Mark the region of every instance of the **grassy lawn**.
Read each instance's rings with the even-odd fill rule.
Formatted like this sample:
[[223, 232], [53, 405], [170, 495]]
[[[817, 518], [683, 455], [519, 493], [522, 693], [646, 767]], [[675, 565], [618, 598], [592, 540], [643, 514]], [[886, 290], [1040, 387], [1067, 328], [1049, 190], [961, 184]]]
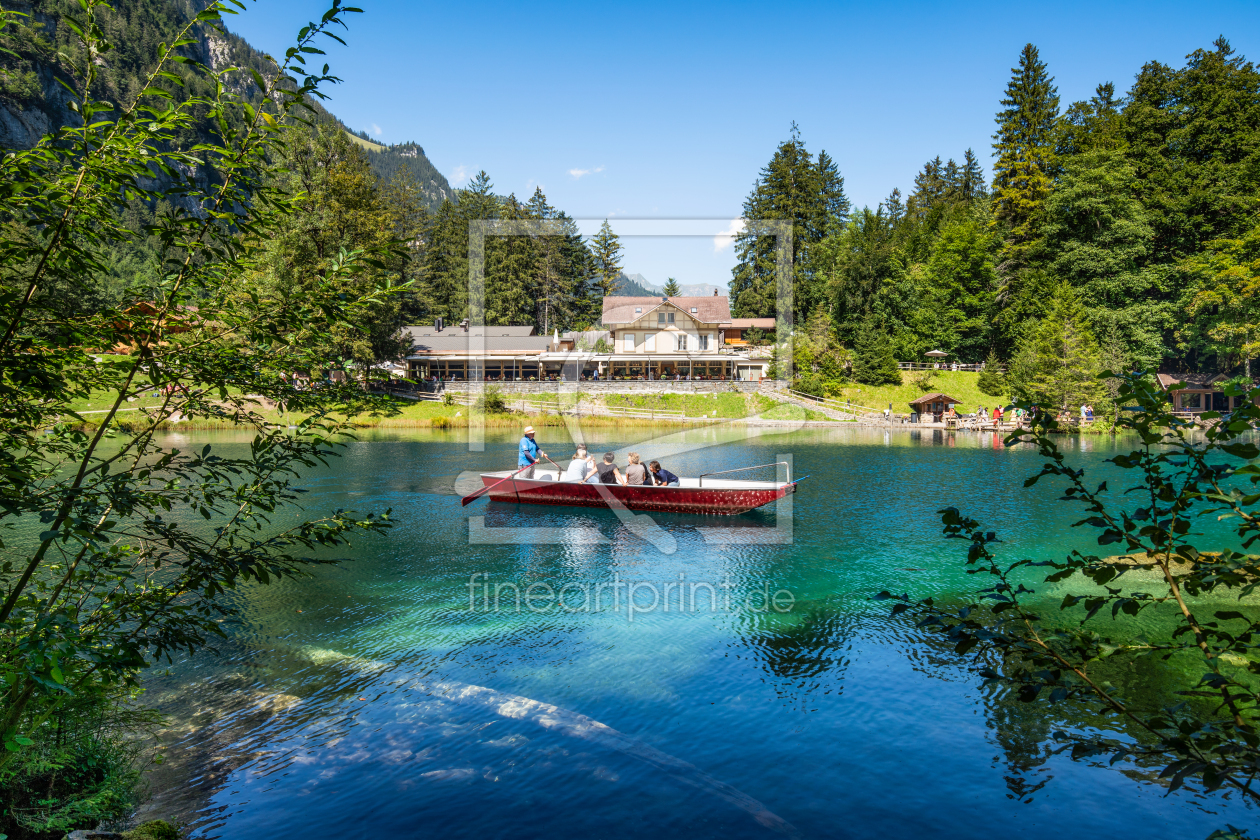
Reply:
[[813, 410], [789, 403], [779, 403], [759, 414], [762, 419], [774, 420], [807, 421], [834, 421], [832, 418]]
[[[685, 418], [738, 419], [759, 416], [767, 419], [825, 421], [832, 420], [818, 412], [779, 402], [759, 394], [725, 392], [714, 394], [657, 394], [605, 395], [605, 405], [626, 408], [680, 411]], [[389, 410], [371, 414], [361, 414], [352, 419], [358, 424], [367, 427], [413, 427], [458, 428], [467, 426], [473, 408], [458, 404], [446, 405], [439, 401], [415, 401], [398, 399], [393, 401]], [[562, 426], [565, 421], [560, 416], [543, 413], [531, 415], [513, 411], [486, 415], [486, 427], [504, 428], [530, 424], [538, 426]], [[261, 410], [256, 405], [255, 410], [268, 422], [284, 425], [297, 424], [308, 416], [304, 413]], [[612, 417], [587, 417], [582, 422], [615, 425], [633, 425], [669, 422], [679, 418], [640, 419]], [[165, 425], [170, 428], [196, 429], [228, 428], [232, 423], [208, 418], [198, 419]], [[75, 411], [101, 411], [109, 406], [112, 394], [102, 392], [74, 405]], [[128, 408], [154, 407], [160, 403], [160, 395], [146, 396], [124, 406]], [[528, 401], [556, 405], [558, 395], [526, 395]], [[143, 419], [131, 413], [123, 413], [117, 416], [120, 423], [131, 426]], [[105, 414], [83, 414], [87, 426], [96, 426]], [[569, 404], [575, 397], [566, 394], [562, 401]]]
[[997, 403], [1008, 404], [1007, 397], [998, 398], [981, 393], [976, 386], [979, 374], [974, 372], [937, 372], [926, 390], [912, 383], [912, 376], [925, 372], [902, 371], [903, 383], [899, 385], [872, 386], [853, 383], [844, 388], [839, 400], [851, 399], [854, 404], [875, 409], [884, 409], [891, 401], [894, 413], [903, 414], [911, 412], [909, 401], [927, 393], [940, 392], [961, 401], [960, 411], [972, 412], [978, 406], [985, 406], [991, 410]]

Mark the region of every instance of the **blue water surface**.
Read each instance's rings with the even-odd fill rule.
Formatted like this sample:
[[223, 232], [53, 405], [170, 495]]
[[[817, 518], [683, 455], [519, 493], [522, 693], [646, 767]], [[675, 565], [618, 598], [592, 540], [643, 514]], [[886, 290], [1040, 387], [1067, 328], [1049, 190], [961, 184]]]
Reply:
[[[153, 811], [182, 813], [199, 836], [259, 840], [281, 837], [722, 837], [1040, 838], [1101, 837], [1120, 831], [1164, 838], [1201, 838], [1226, 824], [1253, 825], [1257, 814], [1238, 798], [1183, 790], [1168, 796], [1149, 769], [1078, 762], [1051, 751], [1055, 729], [1118, 726], [1077, 706], [1025, 705], [982, 685], [971, 663], [870, 596], [884, 589], [956, 601], [980, 583], [963, 571], [964, 545], [942, 539], [938, 510], [954, 504], [1000, 533], [1008, 556], [1060, 557], [1073, 548], [1098, 550], [1089, 533], [1069, 528], [1081, 511], [1057, 500], [1059, 485], [1022, 486], [1041, 466], [1035, 450], [1003, 447], [998, 436], [846, 429], [796, 431], [709, 429], [655, 441], [643, 430], [596, 433], [592, 449], [635, 449], [684, 475], [790, 459], [796, 475], [809, 474], [788, 506], [731, 518], [657, 515], [648, 540], [610, 511], [459, 502], [476, 471], [510, 467], [516, 437], [490, 435], [480, 453], [454, 432], [380, 433], [348, 446], [345, 457], [307, 477], [306, 511], [391, 508], [398, 524], [388, 536], [357, 541], [349, 563], [322, 568], [310, 579], [235, 592], [242, 617], [218, 652], [182, 661], [148, 680], [150, 701], [171, 715], [166, 767], [154, 776]], [[1125, 440], [1069, 439], [1073, 459], [1100, 479], [1116, 472], [1102, 462]], [[513, 591], [566, 592], [565, 608], [517, 609]], [[587, 597], [601, 583], [607, 600], [617, 582], [636, 585], [637, 610]], [[192, 433], [166, 443], [240, 447], [244, 439], [230, 434]], [[558, 431], [542, 430], [539, 442], [554, 455], [573, 451]]]

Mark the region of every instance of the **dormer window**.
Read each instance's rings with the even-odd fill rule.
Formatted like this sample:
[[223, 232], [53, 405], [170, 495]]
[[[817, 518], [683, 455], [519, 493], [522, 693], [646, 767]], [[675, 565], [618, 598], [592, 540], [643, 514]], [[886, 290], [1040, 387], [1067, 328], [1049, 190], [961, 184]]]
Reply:
[[640, 307], [636, 307], [635, 310], [635, 314], [641, 314], [642, 312], [642, 308]]
[[692, 307], [690, 311], [691, 311], [692, 314], [697, 314], [698, 310], [696, 307]]

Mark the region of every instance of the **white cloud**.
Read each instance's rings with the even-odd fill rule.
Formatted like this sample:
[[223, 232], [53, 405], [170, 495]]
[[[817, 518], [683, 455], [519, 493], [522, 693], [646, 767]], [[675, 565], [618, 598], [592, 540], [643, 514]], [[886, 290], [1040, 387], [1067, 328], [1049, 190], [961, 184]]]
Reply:
[[461, 164], [454, 169], [450, 174], [448, 180], [452, 186], [457, 186], [468, 180], [469, 170], [467, 166]]
[[575, 180], [587, 175], [598, 173], [604, 171], [605, 166], [601, 166], [591, 169], [572, 169], [568, 170], [568, 174], [574, 178]]
[[373, 123], [371, 127], [374, 135], [378, 136], [378, 137], [382, 135], [383, 131], [379, 125]]
[[713, 237], [714, 251], [716, 253], [721, 251], [732, 244], [736, 235], [743, 231], [745, 227], [745, 223], [742, 218], [732, 219], [726, 230]]

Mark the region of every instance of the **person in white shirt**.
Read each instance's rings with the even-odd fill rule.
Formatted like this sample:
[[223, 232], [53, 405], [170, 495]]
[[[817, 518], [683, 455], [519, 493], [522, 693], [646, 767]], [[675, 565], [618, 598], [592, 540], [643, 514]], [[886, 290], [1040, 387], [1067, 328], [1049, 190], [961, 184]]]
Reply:
[[583, 482], [596, 473], [594, 461], [588, 454], [584, 446], [579, 445], [576, 452], [562, 477], [563, 481]]

